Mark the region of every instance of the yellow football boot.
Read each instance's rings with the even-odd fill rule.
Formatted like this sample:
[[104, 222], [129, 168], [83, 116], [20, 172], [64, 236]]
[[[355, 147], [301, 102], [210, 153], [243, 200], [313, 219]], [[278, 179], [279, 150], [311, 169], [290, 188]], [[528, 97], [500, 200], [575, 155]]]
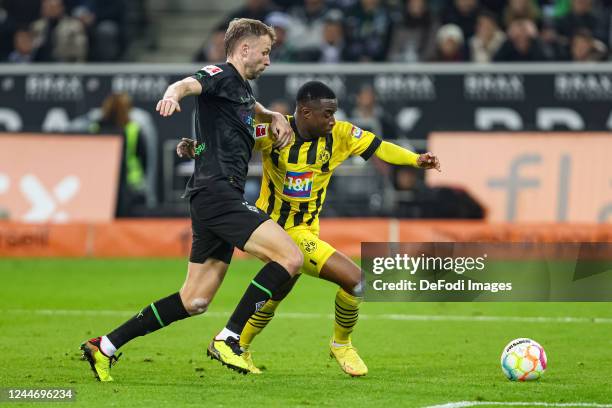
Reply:
[[252, 374], [262, 374], [262, 370], [261, 370], [254, 364], [252, 356], [252, 352], [247, 349], [243, 352], [243, 356], [246, 361], [247, 361], [248, 365], [249, 372]]
[[358, 354], [356, 348], [353, 347], [351, 343], [337, 347], [332, 340], [330, 344], [330, 357], [335, 358], [342, 370], [346, 373], [354, 377], [359, 376], [365, 376], [368, 372], [368, 368]]
[[82, 358], [88, 361], [94, 374], [95, 378], [102, 382], [107, 382], [114, 381], [110, 374], [111, 368], [117, 361], [121, 354], [118, 356], [113, 356], [109, 357], [103, 354], [100, 349], [100, 344], [101, 338], [97, 337], [89, 340], [81, 345], [80, 348], [83, 351]]
[[240, 346], [238, 340], [232, 337], [228, 337], [226, 340], [216, 340], [214, 337], [207, 349], [207, 354], [211, 359], [215, 359], [222, 363], [222, 365], [226, 366], [231, 369], [239, 372], [243, 374], [246, 374], [250, 372], [248, 363], [244, 356], [244, 352]]

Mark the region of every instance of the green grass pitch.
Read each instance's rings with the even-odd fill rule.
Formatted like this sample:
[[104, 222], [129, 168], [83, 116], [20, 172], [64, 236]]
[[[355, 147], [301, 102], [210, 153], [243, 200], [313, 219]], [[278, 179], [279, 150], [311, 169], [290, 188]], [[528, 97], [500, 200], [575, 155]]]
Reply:
[[[205, 357], [205, 347], [213, 335], [220, 329], [260, 264], [256, 261], [235, 260], [208, 314], [181, 321], [151, 335], [133, 340], [121, 350], [125, 353], [113, 370], [114, 383], [99, 383], [94, 380], [87, 363], [80, 360], [79, 345], [85, 339], [108, 332], [150, 302], [174, 292], [181, 286], [186, 269], [186, 260], [0, 260], [0, 387], [25, 388], [71, 387], [77, 391], [76, 401], [68, 406], [98, 407], [262, 407], [324, 406], [335, 407], [423, 407], [461, 401], [480, 401], [481, 406], [497, 406], [486, 402], [542, 402], [555, 406], [566, 403], [612, 404], [612, 306], [606, 303], [364, 303], [353, 340], [371, 370], [365, 378], [346, 377], [328, 356], [328, 343], [332, 332], [335, 286], [304, 275], [291, 295], [280, 306], [275, 319], [253, 344], [255, 363], [266, 368], [262, 376], [236, 374]], [[530, 383], [511, 383], [501, 373], [499, 358], [505, 343], [516, 337], [530, 337], [541, 343], [547, 351], [550, 366], [541, 381]], [[35, 407], [50, 405], [36, 402]], [[579, 318], [566, 322], [565, 317]]]

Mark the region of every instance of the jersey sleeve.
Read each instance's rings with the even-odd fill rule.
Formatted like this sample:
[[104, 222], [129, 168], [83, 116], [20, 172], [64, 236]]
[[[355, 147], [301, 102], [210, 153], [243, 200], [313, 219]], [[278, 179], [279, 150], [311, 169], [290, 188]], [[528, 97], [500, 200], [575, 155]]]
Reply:
[[360, 155], [364, 160], [368, 160], [374, 153], [382, 143], [382, 139], [371, 132], [362, 129], [348, 122], [342, 122], [344, 137], [348, 140], [349, 150], [351, 155]]
[[213, 96], [217, 94], [219, 87], [219, 85], [224, 77], [224, 69], [216, 65], [207, 65], [194, 74], [192, 78], [196, 79], [202, 86], [202, 95], [209, 96]]
[[269, 123], [260, 123], [255, 126], [255, 149], [264, 152], [270, 150], [273, 143], [272, 139], [270, 136], [270, 132]]

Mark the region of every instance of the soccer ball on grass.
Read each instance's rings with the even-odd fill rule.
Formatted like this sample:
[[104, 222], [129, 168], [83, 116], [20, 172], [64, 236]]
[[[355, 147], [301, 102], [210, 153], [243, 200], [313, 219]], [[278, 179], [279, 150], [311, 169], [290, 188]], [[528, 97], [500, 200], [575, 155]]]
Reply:
[[541, 345], [533, 340], [526, 338], [518, 338], [510, 342], [504, 349], [501, 356], [501, 367], [506, 377], [512, 381], [530, 381], [539, 379], [543, 374], [547, 367], [547, 357], [545, 352]]

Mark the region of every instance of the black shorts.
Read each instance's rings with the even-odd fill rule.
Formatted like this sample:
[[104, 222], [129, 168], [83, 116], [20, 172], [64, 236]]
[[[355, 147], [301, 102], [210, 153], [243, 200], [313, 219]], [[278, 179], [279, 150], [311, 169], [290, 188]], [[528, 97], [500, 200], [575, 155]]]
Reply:
[[245, 200], [241, 191], [229, 183], [220, 181], [210, 184], [190, 197], [190, 212], [192, 224], [192, 244], [190, 258], [190, 262], [197, 263], [203, 263], [210, 257], [217, 259], [229, 264], [235, 247], [244, 250], [244, 246], [257, 227], [270, 218], [267, 214]]

